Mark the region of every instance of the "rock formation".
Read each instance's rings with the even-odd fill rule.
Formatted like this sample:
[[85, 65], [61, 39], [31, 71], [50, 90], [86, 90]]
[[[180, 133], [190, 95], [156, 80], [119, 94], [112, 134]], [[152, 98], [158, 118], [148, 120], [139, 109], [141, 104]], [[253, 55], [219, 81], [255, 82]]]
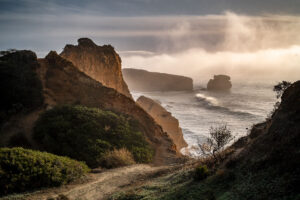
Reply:
[[151, 99], [144, 96], [142, 96], [138, 98], [137, 103], [154, 118], [154, 119], [170, 137], [176, 145], [177, 149], [179, 150], [182, 148], [187, 146], [187, 144], [184, 139], [183, 136], [181, 128], [179, 127], [179, 123], [177, 119], [171, 115], [171, 113], [166, 110], [157, 102]]
[[232, 85], [230, 79], [230, 77], [226, 75], [214, 75], [214, 79], [210, 79], [207, 85], [207, 90], [216, 91], [227, 91], [231, 89]]
[[91, 40], [87, 38], [79, 38], [78, 41], [78, 45], [66, 45], [63, 51], [60, 55], [64, 58], [72, 62], [78, 69], [94, 79], [100, 82], [105, 86], [116, 89], [119, 92], [131, 98], [131, 95], [126, 84], [123, 79], [121, 68], [121, 59], [114, 49], [111, 45], [98, 46]]
[[145, 70], [126, 68], [124, 69], [123, 70], [123, 74], [124, 78], [130, 89], [130, 90], [137, 91], [176, 91], [193, 90], [193, 80], [190, 78], [182, 76], [176, 75], [167, 74], [163, 73], [151, 72]]
[[[1, 129], [1, 133], [10, 136], [15, 133], [22, 132], [26, 134], [26, 136], [30, 135], [33, 126], [39, 115], [43, 110], [48, 109], [58, 104], [79, 104], [90, 107], [97, 107], [106, 110], [111, 110], [116, 112], [123, 113], [139, 121], [140, 131], [144, 133], [147, 140], [156, 152], [153, 162], [157, 164], [164, 164], [171, 163], [177, 160], [180, 154], [177, 150], [175, 145], [170, 138], [154, 120], [150, 115], [139, 106], [130, 98], [118, 92], [114, 89], [107, 87], [80, 71], [73, 64], [73, 63], [63, 58], [56, 53], [52, 51], [43, 59], [38, 59], [39, 66], [35, 69], [38, 77], [41, 80], [44, 100], [42, 106], [26, 115], [19, 115]], [[22, 126], [26, 123], [26, 129]], [[32, 57], [35, 61], [36, 61], [36, 57]]]

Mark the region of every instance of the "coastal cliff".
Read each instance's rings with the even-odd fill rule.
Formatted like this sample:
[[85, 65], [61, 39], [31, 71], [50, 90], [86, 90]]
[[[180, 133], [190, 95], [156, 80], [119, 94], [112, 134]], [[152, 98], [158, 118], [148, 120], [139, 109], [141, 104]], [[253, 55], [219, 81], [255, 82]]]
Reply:
[[137, 103], [154, 118], [154, 119], [163, 129], [166, 132], [176, 145], [177, 149], [179, 150], [187, 146], [187, 144], [184, 139], [183, 136], [182, 131], [179, 125], [179, 121], [174, 117], [173, 117], [171, 113], [166, 110], [157, 102], [151, 99], [144, 96], [142, 96], [138, 98]]
[[188, 91], [193, 90], [193, 81], [191, 78], [182, 76], [163, 73], [154, 72], [150, 72], [145, 70], [126, 68], [124, 69], [123, 70], [123, 74], [124, 78], [130, 89], [130, 90], [135, 91], [183, 91], [187, 90]]
[[78, 45], [71, 45], [69, 44], [64, 47], [64, 49], [60, 55], [64, 58], [72, 62], [78, 69], [94, 79], [102, 83], [104, 86], [116, 89], [119, 92], [129, 97], [132, 97], [129, 91], [127, 85], [123, 79], [121, 68], [121, 59], [114, 49], [111, 45], [107, 45], [99, 46], [94, 43], [91, 39], [85, 38], [79, 38], [78, 41]]
[[[33, 127], [36, 121], [41, 113], [52, 108], [57, 105], [62, 105], [66, 104], [75, 105], [80, 105], [98, 108], [124, 114], [131, 118], [136, 119], [139, 123], [139, 130], [145, 135], [146, 139], [156, 152], [153, 159], [154, 164], [165, 164], [175, 162], [179, 154], [171, 139], [153, 119], [152, 117], [141, 108], [130, 98], [120, 93], [114, 89], [107, 87], [80, 71], [69, 61], [59, 56], [56, 52], [52, 51], [45, 58], [37, 60], [36, 56], [32, 56], [25, 61], [28, 63], [35, 63], [35, 67], [28, 66], [40, 82], [41, 86], [40, 88], [42, 95], [43, 103], [26, 113], [20, 113], [10, 118], [1, 128], [2, 139], [0, 144], [5, 146], [11, 137], [22, 132], [32, 145], [36, 146], [31, 136]], [[14, 63], [17, 56], [26, 57], [22, 51], [12, 55], [13, 57], [9, 64]], [[32, 51], [31, 54], [35, 55]], [[21, 60], [21, 65], [23, 60]]]

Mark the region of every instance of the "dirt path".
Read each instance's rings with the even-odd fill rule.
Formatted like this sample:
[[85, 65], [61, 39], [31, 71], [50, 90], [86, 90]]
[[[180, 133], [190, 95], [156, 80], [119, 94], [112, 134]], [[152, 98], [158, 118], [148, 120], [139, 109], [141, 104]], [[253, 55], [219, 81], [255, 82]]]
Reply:
[[57, 188], [43, 190], [32, 193], [15, 196], [8, 197], [1, 199], [26, 199], [30, 200], [51, 199], [55, 199], [60, 200], [67, 199], [94, 200], [99, 200], [107, 198], [111, 194], [119, 191], [123, 188], [133, 185], [137, 184], [144, 181], [167, 173], [171, 171], [174, 167], [166, 166], [154, 167], [149, 165], [140, 164], [134, 165], [105, 171], [101, 173], [93, 173], [89, 174], [87, 178], [89, 180], [82, 183], [75, 183], [64, 186]]

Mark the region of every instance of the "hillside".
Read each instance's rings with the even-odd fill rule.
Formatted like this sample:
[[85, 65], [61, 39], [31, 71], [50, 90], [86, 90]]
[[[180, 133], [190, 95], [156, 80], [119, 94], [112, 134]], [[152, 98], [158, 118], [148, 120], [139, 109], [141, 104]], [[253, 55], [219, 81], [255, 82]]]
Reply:
[[[138, 121], [140, 131], [144, 133], [147, 140], [156, 152], [153, 162], [159, 164], [174, 162], [177, 158], [178, 154], [176, 147], [170, 138], [162, 130], [160, 126], [156, 124], [152, 117], [150, 116], [130, 98], [122, 94], [111, 88], [103, 86], [101, 83], [93, 79], [81, 72], [69, 61], [61, 57], [55, 52], [51, 52], [43, 59], [37, 59], [34, 55], [30, 57], [31, 62], [38, 63], [33, 72], [34, 72], [40, 81], [42, 86], [43, 104], [28, 112], [24, 113], [18, 113], [12, 116], [1, 128], [2, 139], [1, 140], [2, 146], [7, 146], [12, 137], [21, 133], [24, 137], [28, 139], [30, 144], [34, 146], [38, 146], [32, 139], [31, 135], [33, 127], [41, 112], [50, 109], [56, 105], [65, 104], [79, 104], [89, 107], [93, 107], [125, 114]], [[26, 54], [21, 52], [11, 54], [15, 58], [11, 62], [20, 54]], [[33, 52], [30, 53], [35, 55]]]

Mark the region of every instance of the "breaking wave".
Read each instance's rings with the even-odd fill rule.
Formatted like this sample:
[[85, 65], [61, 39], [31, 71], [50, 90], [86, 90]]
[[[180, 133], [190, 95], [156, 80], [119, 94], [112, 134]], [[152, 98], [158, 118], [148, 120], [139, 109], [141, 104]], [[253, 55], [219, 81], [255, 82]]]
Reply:
[[218, 100], [215, 97], [207, 96], [203, 94], [198, 93], [197, 95], [196, 93], [196, 97], [197, 101], [201, 104], [199, 105], [203, 107], [206, 109], [213, 110], [219, 112], [221, 112], [232, 115], [245, 116], [250, 117], [254, 117], [257, 115], [248, 112], [236, 110], [226, 107], [220, 104]]

